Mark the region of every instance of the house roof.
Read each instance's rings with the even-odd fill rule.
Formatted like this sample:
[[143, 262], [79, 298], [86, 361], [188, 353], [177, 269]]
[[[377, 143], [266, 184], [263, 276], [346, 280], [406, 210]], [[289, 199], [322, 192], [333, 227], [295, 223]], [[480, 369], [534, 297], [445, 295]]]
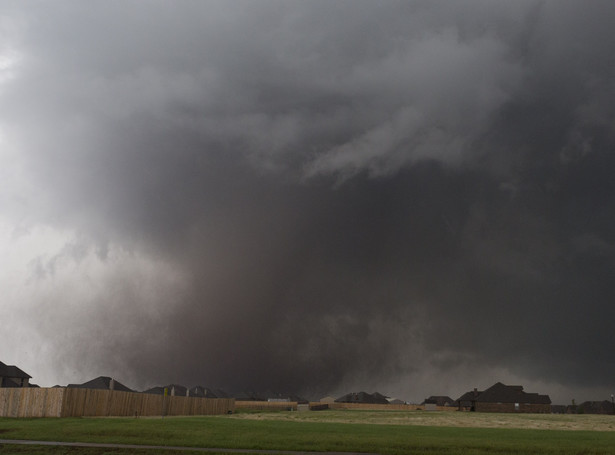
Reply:
[[169, 384], [169, 385], [153, 387], [144, 391], [143, 393], [163, 395], [165, 387], [167, 390], [167, 395], [171, 395], [174, 388], [174, 396], [186, 396], [187, 392], [187, 388], [185, 386], [176, 384]]
[[499, 382], [482, 392], [476, 401], [479, 402], [483, 402], [494, 403], [492, 402], [511, 403], [520, 402], [523, 394], [523, 388], [520, 386], [507, 386]]
[[31, 378], [31, 376], [26, 373], [22, 370], [15, 366], [11, 365], [7, 365], [0, 361], [0, 377], [11, 378]]
[[528, 393], [523, 391], [523, 387], [518, 385], [513, 385], [509, 386], [498, 382], [482, 392], [475, 390], [466, 393], [456, 400], [463, 406], [467, 406], [470, 402], [491, 403], [515, 403], [538, 404], [552, 404], [548, 395], [542, 395], [535, 393]]
[[92, 389], [109, 390], [112, 379], [114, 381], [113, 390], [118, 391], [133, 392], [133, 390], [127, 387], [118, 381], [110, 377], [102, 376], [93, 379], [82, 384], [68, 384], [67, 388], [79, 388]]
[[152, 394], [157, 394], [161, 395], [164, 394], [164, 387], [162, 386], [157, 386], [145, 390], [141, 393]]
[[189, 389], [190, 396], [196, 397], [215, 398], [227, 398], [226, 394], [222, 391], [217, 390], [217, 391], [201, 386], [196, 386]]
[[196, 386], [189, 389], [189, 395], [193, 397], [205, 397], [208, 390], [207, 388], [200, 386]]
[[347, 394], [335, 400], [335, 402], [348, 403], [358, 403], [381, 404], [389, 404], [388, 400], [382, 395], [377, 392], [370, 394], [362, 391], [357, 393], [353, 392]]
[[468, 407], [472, 405], [473, 402], [475, 402], [482, 392], [475, 389], [475, 390], [467, 392], [460, 397], [456, 400], [455, 401], [460, 404], [460, 406]]
[[387, 397], [383, 395], [378, 392], [375, 392], [371, 394], [374, 399], [379, 401], [383, 403], [386, 402], [388, 403], [388, 397]]
[[447, 396], [430, 396], [429, 398], [425, 399], [425, 401], [421, 404], [435, 404], [438, 406], [447, 406], [454, 405], [455, 401], [451, 398]]

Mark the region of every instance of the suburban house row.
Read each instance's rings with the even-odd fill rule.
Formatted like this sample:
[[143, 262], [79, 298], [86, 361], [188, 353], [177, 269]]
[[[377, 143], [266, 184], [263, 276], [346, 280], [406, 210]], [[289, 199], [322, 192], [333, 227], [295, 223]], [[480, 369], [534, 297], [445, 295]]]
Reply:
[[[579, 405], [567, 406], [552, 405], [550, 397], [542, 394], [525, 392], [522, 385], [508, 385], [498, 382], [483, 391], [474, 389], [465, 393], [455, 401], [447, 396], [432, 396], [424, 400], [420, 405], [422, 409], [429, 410], [448, 408], [463, 411], [520, 413], [580, 413], [615, 414], [615, 404], [608, 401], [587, 401]], [[232, 398], [226, 393], [221, 390], [197, 386], [189, 389], [179, 384], [168, 384], [170, 385], [150, 388], [141, 393], [177, 396], [213, 398]], [[353, 392], [338, 398], [326, 397], [320, 400], [321, 403], [347, 403], [383, 405], [402, 405], [406, 403], [401, 400], [389, 398], [379, 393]], [[16, 366], [0, 363], [0, 388], [39, 387], [29, 382], [32, 377]], [[110, 377], [101, 376], [81, 384], [68, 384], [67, 388], [97, 389], [130, 392], [135, 391]], [[304, 398], [270, 393], [266, 399], [255, 393], [245, 392], [233, 398], [240, 401], [290, 401], [300, 403], [308, 403]]]

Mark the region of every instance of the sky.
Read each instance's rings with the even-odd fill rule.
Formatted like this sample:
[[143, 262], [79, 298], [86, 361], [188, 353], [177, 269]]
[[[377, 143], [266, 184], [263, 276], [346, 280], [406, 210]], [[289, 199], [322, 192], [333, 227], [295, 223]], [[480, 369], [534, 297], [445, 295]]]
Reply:
[[251, 390], [301, 394], [312, 398], [364, 390], [418, 402], [431, 395], [458, 396], [474, 388], [484, 389], [499, 381], [550, 396], [555, 404], [608, 399], [615, 390], [615, 205], [615, 5], [609, 1], [310, 1], [36, 1], [0, 0], [0, 361], [20, 366], [41, 386], [83, 382], [104, 374], [138, 390], [171, 383], [239, 391]]

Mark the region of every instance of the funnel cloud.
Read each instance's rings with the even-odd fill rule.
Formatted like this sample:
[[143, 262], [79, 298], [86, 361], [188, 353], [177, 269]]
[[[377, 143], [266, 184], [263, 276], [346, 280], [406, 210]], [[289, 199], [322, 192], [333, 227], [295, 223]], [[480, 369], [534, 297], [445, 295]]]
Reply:
[[5, 1], [0, 8], [0, 291], [0, 324], [4, 335], [0, 359], [25, 369], [41, 386], [82, 382], [99, 375], [110, 375], [136, 389], [172, 383], [236, 390], [281, 391], [314, 397], [363, 390], [419, 401], [430, 395], [455, 395], [498, 382], [520, 383], [559, 402], [603, 399], [612, 393], [615, 306], [615, 122], [615, 7], [611, 2], [521, 1], [408, 2], [326, 1], [81, 2], [65, 0], [52, 4]]

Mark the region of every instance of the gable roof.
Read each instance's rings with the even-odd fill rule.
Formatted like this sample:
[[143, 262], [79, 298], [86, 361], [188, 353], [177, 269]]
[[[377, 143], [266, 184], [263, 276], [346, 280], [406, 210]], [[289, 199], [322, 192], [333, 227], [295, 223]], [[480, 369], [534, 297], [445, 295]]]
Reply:
[[478, 398], [483, 392], [476, 389], [475, 389], [472, 391], [467, 392], [460, 397], [456, 400], [455, 401], [460, 404], [459, 405], [463, 407], [467, 407], [471, 406], [475, 402], [476, 402]]
[[504, 403], [519, 402], [518, 398], [523, 388], [520, 386], [507, 386], [498, 381], [496, 384], [482, 392], [476, 400], [478, 402], [500, 402]]
[[551, 401], [548, 395], [540, 395], [536, 393], [528, 393], [523, 391], [523, 387], [518, 385], [510, 386], [505, 385], [500, 382], [498, 382], [484, 391], [477, 399], [478, 402], [487, 402], [491, 403], [495, 402], [502, 403], [515, 403], [538, 404], [551, 404]]
[[0, 361], [0, 377], [11, 378], [31, 378], [31, 376], [24, 372], [24, 371], [13, 365], [7, 365]]
[[388, 400], [382, 395], [377, 392], [370, 394], [362, 391], [357, 393], [353, 392], [347, 394], [335, 400], [335, 402], [346, 403], [358, 403], [381, 404], [389, 404]]
[[113, 390], [118, 391], [133, 392], [133, 390], [129, 388], [117, 381], [110, 377], [102, 376], [93, 379], [82, 384], [68, 384], [67, 388], [80, 388], [91, 389], [108, 390], [110, 389], [111, 381], [114, 381]]
[[430, 396], [429, 398], [425, 399], [423, 403], [421, 404], [435, 404], [438, 406], [449, 406], [454, 405], [455, 401], [451, 398], [447, 396]]

